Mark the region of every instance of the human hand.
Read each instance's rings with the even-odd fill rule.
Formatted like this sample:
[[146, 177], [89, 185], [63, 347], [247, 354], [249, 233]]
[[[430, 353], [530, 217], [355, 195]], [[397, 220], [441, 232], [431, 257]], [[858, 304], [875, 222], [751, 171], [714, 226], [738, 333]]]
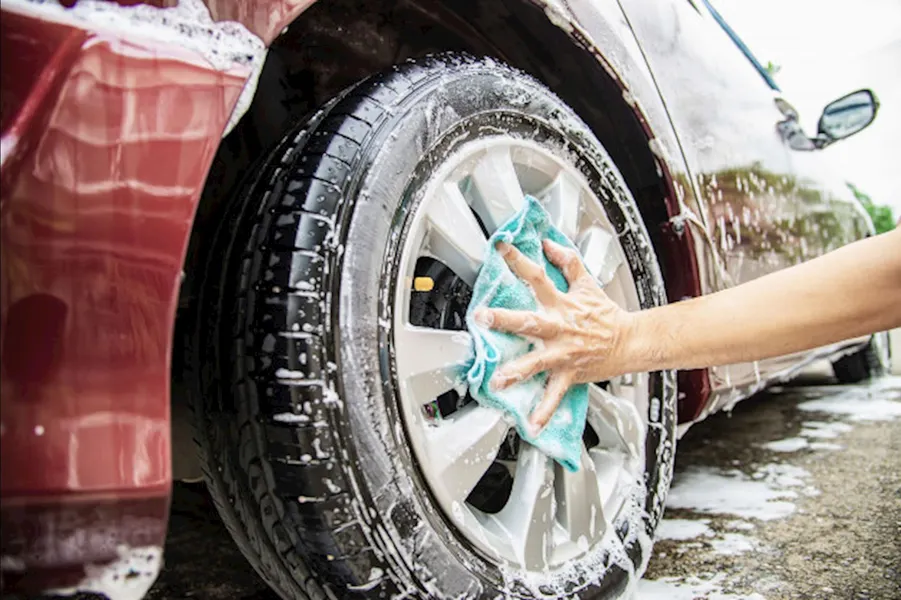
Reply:
[[622, 373], [619, 357], [623, 340], [632, 323], [631, 314], [620, 307], [607, 296], [588, 272], [575, 251], [545, 239], [544, 252], [549, 261], [560, 269], [569, 284], [569, 291], [565, 293], [557, 289], [542, 267], [530, 260], [512, 245], [500, 242], [497, 247], [513, 272], [531, 286], [541, 307], [539, 312], [484, 308], [478, 309], [473, 316], [478, 323], [491, 329], [543, 340], [543, 346], [502, 366], [493, 376], [490, 384], [494, 390], [502, 390], [542, 372], [548, 372], [548, 380], [543, 398], [530, 415], [530, 424], [539, 429], [545, 426], [569, 388], [575, 384], [602, 381]]

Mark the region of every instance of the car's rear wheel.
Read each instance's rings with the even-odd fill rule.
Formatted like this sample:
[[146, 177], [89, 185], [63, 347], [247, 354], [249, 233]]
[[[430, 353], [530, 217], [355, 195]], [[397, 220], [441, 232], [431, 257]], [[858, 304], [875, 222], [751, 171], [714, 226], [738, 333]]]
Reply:
[[866, 345], [855, 352], [842, 357], [832, 364], [835, 377], [841, 383], [846, 384], [857, 383], [875, 377], [885, 375], [890, 370], [890, 346], [888, 333], [882, 332], [872, 336]]
[[285, 598], [407, 595], [420, 598], [609, 597], [625, 589], [647, 559], [670, 479], [674, 447], [675, 380], [671, 372], [632, 375], [593, 385], [581, 470], [572, 475], [517, 438], [500, 414], [479, 406], [459, 387], [459, 365], [470, 351], [463, 316], [489, 233], [513, 213], [527, 192], [542, 200], [560, 228], [578, 243], [589, 267], [612, 297], [633, 310], [662, 304], [665, 296], [655, 256], [631, 195], [599, 142], [560, 100], [529, 77], [489, 60], [445, 56], [412, 62], [364, 82], [330, 103], [303, 127], [288, 134], [235, 204], [212, 253], [215, 265], [204, 288], [195, 340], [195, 402], [202, 458], [213, 497], [238, 544], [263, 577]]

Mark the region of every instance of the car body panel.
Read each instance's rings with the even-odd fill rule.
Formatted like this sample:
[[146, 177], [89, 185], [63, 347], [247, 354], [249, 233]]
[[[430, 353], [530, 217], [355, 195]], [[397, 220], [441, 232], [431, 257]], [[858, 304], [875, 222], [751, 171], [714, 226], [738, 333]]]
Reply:
[[218, 22], [225, 21], [231, 21], [240, 23], [263, 41], [266, 46], [270, 45], [277, 36], [306, 9], [318, 0], [202, 0], [208, 9], [213, 20]]
[[[791, 155], [795, 182], [805, 214], [802, 243], [797, 244], [788, 259], [793, 265], [842, 246], [852, 241], [874, 234], [872, 223], [861, 204], [856, 200], [845, 179], [841, 177], [841, 165], [832, 165], [823, 152], [793, 151]], [[801, 352], [774, 358], [759, 362], [761, 371], [767, 378], [808, 358], [810, 352]], [[848, 341], [859, 345], [866, 342], [868, 337]]]
[[[704, 265], [714, 259], [707, 240], [699, 195], [694, 185], [674, 127], [650, 69], [626, 16], [617, 0], [573, 0], [564, 4], [539, 0], [533, 0], [544, 9], [550, 21], [568, 33], [575, 42], [590, 52], [622, 89], [624, 98], [641, 124], [647, 136], [649, 148], [657, 158], [660, 175], [666, 183], [668, 221], [661, 229], [661, 247], [657, 250], [660, 260], [668, 263], [663, 270], [671, 275], [667, 280], [667, 294], [670, 302], [701, 295], [713, 285], [706, 275], [710, 269]], [[708, 369], [679, 372], [678, 385], [681, 391], [678, 414], [695, 415], [708, 401], [710, 389]]]
[[[675, 127], [702, 209], [706, 231], [707, 272], [705, 294], [728, 288], [823, 253], [862, 236], [867, 224], [843, 183], [825, 171], [820, 153], [792, 148], [788, 134], [797, 131], [791, 107], [782, 96], [722, 28], [704, 0], [659, 0], [652, 3], [623, 0], [622, 4], [649, 63]], [[810, 352], [772, 360], [711, 368], [712, 396], [707, 406], [698, 404], [693, 415], [680, 415], [680, 420], [693, 419], [764, 386], [767, 379], [805, 359]]]
[[[786, 266], [785, 254], [777, 248], [771, 248], [768, 232], [780, 233], [777, 223], [788, 214], [795, 219], [796, 206], [789, 182], [792, 173], [788, 149], [776, 126], [784, 118], [775, 101], [779, 94], [772, 89], [703, 6], [684, 1], [661, 0], [654, 11], [624, 1], [623, 5], [648, 59], [679, 136], [694, 186], [701, 197], [709, 260], [706, 293], [724, 289]], [[759, 372], [753, 364], [724, 365], [710, 369], [713, 396], [722, 394], [759, 379]], [[702, 414], [706, 407], [698, 406], [692, 419]]]
[[[171, 484], [169, 401], [171, 344], [181, 271], [194, 213], [209, 165], [251, 69], [239, 64], [215, 67], [203, 56], [182, 46], [143, 39], [133, 31], [111, 31], [24, 3], [3, 11], [3, 163], [0, 207], [2, 355], [0, 438], [4, 568], [17, 567], [4, 579], [29, 581], [28, 573], [43, 569], [75, 577], [82, 563], [115, 560], [122, 546], [162, 546]], [[78, 583], [54, 579], [54, 586]], [[26, 54], [35, 60], [9, 59]], [[46, 572], [39, 581], [53, 580]]]

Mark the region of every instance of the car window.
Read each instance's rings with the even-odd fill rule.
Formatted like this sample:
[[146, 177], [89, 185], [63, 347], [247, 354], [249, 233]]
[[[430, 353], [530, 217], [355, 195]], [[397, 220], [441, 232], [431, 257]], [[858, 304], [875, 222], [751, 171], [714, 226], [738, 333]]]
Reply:
[[780, 91], [780, 89], [773, 79], [769, 72], [763, 67], [748, 47], [708, 0], [701, 0], [712, 16], [755, 68], [771, 89]]

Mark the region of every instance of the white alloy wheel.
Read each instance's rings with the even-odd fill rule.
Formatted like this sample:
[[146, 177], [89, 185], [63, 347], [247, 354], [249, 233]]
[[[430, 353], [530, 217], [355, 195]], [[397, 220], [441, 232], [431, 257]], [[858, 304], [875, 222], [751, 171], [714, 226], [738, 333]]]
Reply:
[[[456, 150], [430, 177], [411, 221], [402, 251], [393, 322], [400, 409], [412, 449], [426, 483], [441, 509], [466, 540], [495, 562], [507, 562], [533, 572], [557, 566], [591, 550], [606, 536], [633, 483], [641, 478], [645, 466], [644, 443], [648, 411], [648, 374], [634, 374], [589, 386], [589, 406], [581, 469], [572, 474], [528, 444], [521, 442], [502, 412], [476, 404], [466, 393], [461, 366], [469, 357], [471, 339], [459, 322], [425, 326], [411, 317], [411, 306], [424, 291], [415, 291], [414, 281], [423, 258], [445, 267], [465, 290], [474, 283], [487, 247], [487, 236], [518, 210], [526, 193], [537, 197], [551, 214], [555, 225], [578, 245], [588, 268], [611, 298], [628, 310], [640, 309], [635, 282], [617, 238], [601, 204], [582, 174], [548, 149], [522, 139], [500, 136], [471, 141]], [[499, 490], [479, 490], [492, 484]]]

